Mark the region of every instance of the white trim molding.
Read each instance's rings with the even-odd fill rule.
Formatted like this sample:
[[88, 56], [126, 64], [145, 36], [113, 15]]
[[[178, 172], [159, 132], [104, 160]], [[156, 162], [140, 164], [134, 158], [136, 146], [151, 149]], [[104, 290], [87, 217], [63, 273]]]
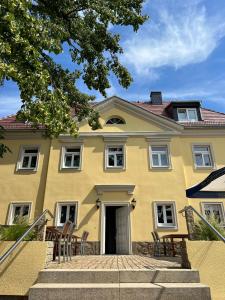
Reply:
[[[213, 148], [211, 143], [207, 143], [202, 142], [198, 143], [192, 143], [191, 146], [192, 154], [194, 169], [197, 170], [207, 169], [209, 170], [216, 169], [215, 157], [214, 155]], [[210, 166], [199, 166], [196, 164], [194, 148], [195, 146], [204, 147], [208, 147], [209, 149], [210, 158], [212, 162], [212, 165]]]
[[131, 226], [131, 217], [130, 215], [131, 211], [131, 207], [130, 202], [119, 202], [113, 201], [115, 202], [101, 202], [101, 211], [100, 209], [101, 215], [101, 232], [100, 249], [100, 253], [101, 255], [105, 254], [105, 240], [106, 220], [106, 207], [109, 206], [127, 206], [128, 210], [128, 233], [129, 252], [129, 254], [132, 254], [132, 249]]
[[177, 131], [162, 131], [164, 132], [156, 131], [136, 131], [116, 132], [112, 132], [94, 131], [96, 132], [91, 131], [89, 132], [80, 132], [79, 136], [83, 138], [88, 137], [104, 137], [108, 138], [112, 137], [113, 138], [115, 137], [120, 139], [124, 137], [140, 137], [149, 138], [151, 137], [156, 138], [158, 137], [167, 138], [175, 136], [181, 136], [181, 133]]
[[152, 136], [146, 137], [146, 141], [152, 144], [153, 143], [170, 143], [171, 141], [171, 136], [163, 135], [161, 136], [160, 136], [150, 137]]
[[[105, 149], [104, 153], [105, 161], [104, 169], [107, 170], [126, 170], [126, 146], [125, 144], [121, 144], [109, 143], [110, 144], [105, 144]], [[109, 166], [108, 161], [109, 152], [109, 148], [122, 148], [123, 161], [123, 165], [119, 166]], [[120, 154], [122, 153], [118, 153], [116, 154]]]
[[14, 201], [16, 202], [12, 202], [9, 204], [9, 208], [7, 220], [7, 225], [13, 225], [14, 215], [15, 211], [14, 207], [17, 206], [29, 206], [28, 212], [28, 216], [27, 219], [29, 223], [30, 219], [30, 218], [32, 206], [32, 202], [30, 201], [20, 201], [22, 202], [18, 201], [19, 202]]
[[102, 195], [104, 191], [105, 192], [127, 192], [128, 195], [133, 195], [135, 187], [135, 185], [131, 184], [114, 184], [108, 185], [102, 184], [104, 185], [95, 185], [95, 188], [98, 195]]
[[115, 135], [110, 135], [106, 136], [108, 135], [103, 136], [103, 138], [104, 142], [109, 143], [116, 143], [123, 144], [127, 142], [128, 136], [124, 135], [122, 136], [119, 134]]
[[[37, 172], [39, 163], [40, 151], [40, 145], [36, 145], [30, 144], [32, 145], [27, 144], [25, 145], [21, 145], [20, 148], [19, 152], [18, 159], [16, 166], [16, 171], [29, 172]], [[36, 167], [34, 168], [24, 168], [22, 167], [24, 155], [25, 155], [25, 150], [29, 150], [30, 149], [37, 149], [37, 154]]]
[[[118, 115], [113, 115], [111, 116], [106, 120], [104, 125], [107, 126], [112, 126], [125, 125], [126, 123], [125, 119], [122, 117]], [[107, 123], [111, 120], [113, 119], [117, 119], [121, 121], [121, 123]]]
[[[168, 229], [173, 229], [177, 230], [178, 228], [177, 213], [176, 206], [176, 202], [174, 201], [169, 201], [171, 200], [165, 201], [164, 200], [162, 201], [158, 200], [153, 202], [154, 210], [154, 220], [155, 228], [158, 229], [165, 229], [170, 230]], [[172, 215], [174, 223], [171, 225], [168, 223], [164, 225], [164, 224], [159, 225], [158, 220], [157, 205], [172, 205]]]
[[56, 207], [55, 220], [54, 222], [56, 227], [61, 227], [64, 225], [59, 222], [60, 214], [60, 206], [64, 206], [62, 205], [69, 206], [75, 206], [75, 218], [74, 216], [75, 229], [77, 229], [78, 225], [78, 213], [79, 205], [78, 201], [72, 200], [67, 200], [65, 201], [60, 201], [56, 203]]
[[[71, 143], [73, 144], [70, 143], [62, 145], [61, 149], [61, 153], [60, 170], [62, 170], [80, 171], [82, 170], [83, 152], [83, 144]], [[65, 156], [67, 147], [68, 149], [79, 148], [80, 150], [80, 160], [79, 167], [66, 167], [65, 164]], [[71, 153], [73, 154], [72, 151]]]
[[72, 137], [71, 135], [63, 134], [61, 134], [58, 139], [60, 141], [58, 142], [65, 143], [69, 143], [75, 145], [82, 145], [84, 141], [84, 139], [80, 137], [80, 136], [76, 138], [77, 137]]
[[[162, 139], [158, 138], [159, 139], [148, 139], [150, 138], [146, 139], [149, 141], [148, 149], [149, 167], [151, 169], [155, 170], [159, 169], [170, 170], [172, 169], [172, 160], [171, 155], [170, 142], [171, 140], [166, 138]], [[152, 160], [152, 147], [154, 147], [155, 146], [162, 147], [166, 147], [167, 151], [168, 161], [168, 166], [154, 166]]]
[[222, 213], [221, 217], [221, 221], [225, 227], [225, 215], [224, 206], [223, 202], [217, 202], [219, 201], [212, 202], [214, 201], [204, 201], [200, 203], [200, 206], [202, 214], [206, 217], [208, 217], [205, 214], [205, 207], [203, 206], [208, 205], [219, 205], [221, 208], [221, 213]]

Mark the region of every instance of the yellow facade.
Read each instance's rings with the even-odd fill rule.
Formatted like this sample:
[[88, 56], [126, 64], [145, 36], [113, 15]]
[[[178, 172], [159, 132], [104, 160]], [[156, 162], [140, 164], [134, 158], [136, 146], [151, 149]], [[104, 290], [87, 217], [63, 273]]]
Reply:
[[188, 241], [187, 246], [188, 256], [191, 263], [192, 268], [199, 271], [201, 283], [208, 285], [210, 289], [213, 300], [223, 300], [225, 293], [225, 275], [224, 277], [225, 269], [225, 262], [222, 258], [224, 251], [224, 243], [221, 241]]
[[[32, 285], [34, 285], [37, 280], [39, 271], [46, 267], [47, 263], [46, 259], [48, 248], [49, 247], [48, 242], [37, 241], [27, 242], [23, 241], [9, 257], [6, 261], [1, 264], [0, 269], [0, 298], [3, 298], [4, 295], [8, 295], [9, 300], [13, 296], [21, 296], [28, 295], [29, 290]], [[0, 253], [3, 253], [10, 248], [13, 244], [13, 242], [5, 241], [0, 243]]]
[[[149, 113], [142, 116], [142, 111], [133, 109], [131, 105], [124, 104], [118, 100], [105, 105], [100, 111], [102, 129], [93, 132], [85, 122], [80, 125], [80, 134], [78, 140], [67, 136], [62, 136], [57, 139], [51, 140], [45, 139], [38, 133], [21, 133], [21, 139], [16, 132], [7, 132], [5, 142], [13, 152], [7, 153], [0, 163], [0, 224], [7, 224], [10, 203], [19, 202], [31, 202], [30, 222], [47, 207], [57, 218], [57, 204], [63, 202], [78, 202], [76, 234], [80, 236], [85, 229], [90, 233], [89, 241], [102, 241], [102, 208], [97, 209], [96, 204], [97, 199], [106, 204], [125, 203], [130, 204], [132, 200], [136, 199], [136, 207], [129, 206], [130, 215], [129, 228], [131, 241], [151, 241], [151, 231], [156, 229], [162, 234], [178, 232], [179, 233], [187, 233], [185, 218], [178, 212], [186, 205], [191, 204], [200, 212], [202, 199], [187, 199], [185, 190], [203, 180], [214, 169], [195, 169], [192, 151], [193, 144], [210, 144], [215, 165], [217, 169], [225, 165], [224, 147], [225, 143], [223, 130], [217, 129], [202, 129], [198, 133], [195, 129], [188, 132], [180, 125]], [[37, 171], [16, 170], [20, 147], [24, 145], [38, 145], [40, 150]], [[176, 227], [172, 228], [163, 227], [157, 229], [154, 202], [161, 202], [175, 203], [175, 211]], [[61, 169], [62, 146], [82, 144], [81, 153], [81, 170]], [[109, 169], [105, 167], [105, 149], [107, 145], [120, 145], [124, 145], [125, 159], [125, 168]], [[167, 145], [169, 150], [170, 168], [151, 168], [149, 145]], [[119, 116], [125, 120], [127, 124], [106, 125], [106, 121], [112, 116]], [[111, 185], [111, 189], [98, 194], [96, 190], [96, 185]], [[119, 190], [119, 185], [135, 185], [133, 192]], [[221, 202], [225, 204], [223, 199], [213, 199], [207, 202]], [[56, 224], [54, 219], [52, 224]]]

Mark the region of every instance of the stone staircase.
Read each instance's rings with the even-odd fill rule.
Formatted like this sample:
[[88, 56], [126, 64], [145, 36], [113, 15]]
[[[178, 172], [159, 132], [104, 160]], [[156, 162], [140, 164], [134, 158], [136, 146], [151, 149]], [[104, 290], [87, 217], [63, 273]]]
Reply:
[[29, 295], [29, 300], [113, 300], [186, 300], [211, 300], [209, 287], [200, 283], [198, 271], [194, 270], [174, 269], [158, 269], [150, 270], [146, 269], [114, 270], [98, 269], [92, 270], [78, 269], [74, 270], [68, 269], [46, 269], [39, 272], [38, 282], [30, 288]]

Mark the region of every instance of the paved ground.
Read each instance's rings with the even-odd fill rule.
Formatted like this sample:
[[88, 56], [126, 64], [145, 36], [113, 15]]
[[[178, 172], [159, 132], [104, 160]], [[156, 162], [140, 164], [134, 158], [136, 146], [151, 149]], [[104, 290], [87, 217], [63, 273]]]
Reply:
[[180, 268], [180, 263], [179, 258], [175, 257], [175, 258], [162, 257], [156, 258], [146, 256], [134, 255], [103, 255], [105, 256], [98, 255], [93, 256], [77, 256], [73, 257], [72, 261], [65, 262], [65, 263], [58, 264], [58, 262], [53, 262], [48, 265], [48, 268], [61, 269], [145, 269], [166, 268]]

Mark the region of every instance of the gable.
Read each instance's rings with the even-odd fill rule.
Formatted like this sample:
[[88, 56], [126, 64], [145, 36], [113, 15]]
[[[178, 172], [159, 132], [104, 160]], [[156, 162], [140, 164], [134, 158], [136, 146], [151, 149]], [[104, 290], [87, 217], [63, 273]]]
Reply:
[[[117, 97], [113, 97], [101, 102], [95, 106], [95, 109], [99, 111], [100, 115], [100, 121], [102, 128], [97, 130], [97, 132], [155, 132], [174, 131], [181, 130], [183, 127], [180, 125], [163, 117], [158, 116], [139, 107], [127, 101], [121, 99]], [[106, 124], [107, 120], [112, 117], [119, 117], [125, 120], [125, 124]], [[90, 127], [85, 121], [80, 124], [80, 132], [90, 132], [92, 131]]]

